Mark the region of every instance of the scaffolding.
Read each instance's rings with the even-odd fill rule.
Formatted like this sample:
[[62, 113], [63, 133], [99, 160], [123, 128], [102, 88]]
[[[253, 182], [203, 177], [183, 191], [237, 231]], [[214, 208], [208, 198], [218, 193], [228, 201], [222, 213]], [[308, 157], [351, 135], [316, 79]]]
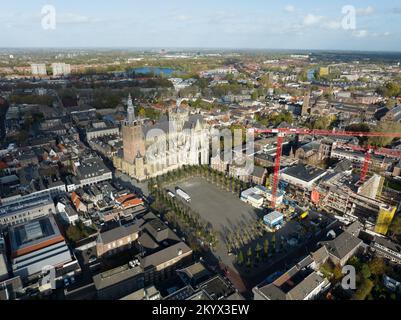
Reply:
[[381, 234], [386, 235], [388, 231], [388, 229], [394, 217], [396, 211], [396, 207], [389, 208], [383, 207], [382, 207], [379, 212], [374, 232]]

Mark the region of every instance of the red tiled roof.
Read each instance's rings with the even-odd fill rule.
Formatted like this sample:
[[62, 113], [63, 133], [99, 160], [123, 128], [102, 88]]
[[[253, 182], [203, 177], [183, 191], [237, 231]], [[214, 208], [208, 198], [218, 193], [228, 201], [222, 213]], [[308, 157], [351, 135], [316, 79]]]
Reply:
[[135, 199], [130, 199], [126, 201], [122, 204], [124, 208], [128, 208], [136, 206], [143, 204], [143, 201], [142, 200], [138, 198], [133, 198]]
[[14, 258], [20, 256], [39, 250], [43, 248], [48, 247], [54, 244], [64, 241], [64, 238], [60, 235], [56, 237], [43, 242], [17, 250], [14, 252], [12, 252], [12, 257]]
[[116, 202], [121, 203], [121, 204], [128, 199], [135, 197], [135, 195], [131, 193], [132, 194], [127, 194], [120, 197], [116, 199]]
[[116, 199], [116, 202], [120, 204], [125, 208], [128, 208], [133, 207], [138, 205], [143, 204], [143, 203], [142, 199], [138, 198], [133, 194], [127, 194]]
[[81, 204], [81, 202], [80, 198], [77, 194], [76, 192], [72, 192], [71, 197], [71, 199], [76, 209], [78, 210]]

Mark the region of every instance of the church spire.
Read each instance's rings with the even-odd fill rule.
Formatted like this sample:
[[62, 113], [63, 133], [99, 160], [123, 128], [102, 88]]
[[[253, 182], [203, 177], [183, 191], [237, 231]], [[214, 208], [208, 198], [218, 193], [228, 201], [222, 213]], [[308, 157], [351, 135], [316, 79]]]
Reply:
[[129, 94], [127, 102], [127, 123], [132, 125], [135, 120], [135, 111], [132, 100], [131, 95], [132, 94]]

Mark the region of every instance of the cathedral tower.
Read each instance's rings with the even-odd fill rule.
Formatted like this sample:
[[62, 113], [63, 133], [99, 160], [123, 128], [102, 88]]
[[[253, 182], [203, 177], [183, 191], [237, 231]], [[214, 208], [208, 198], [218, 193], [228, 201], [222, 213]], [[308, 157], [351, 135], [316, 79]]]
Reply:
[[122, 126], [123, 146], [123, 152], [124, 160], [134, 165], [136, 157], [145, 155], [145, 145], [142, 127], [139, 121], [135, 117], [135, 111], [130, 94], [127, 101], [127, 117], [125, 121]]
[[310, 97], [310, 93], [308, 92], [306, 92], [304, 97], [303, 102], [301, 113], [301, 116], [304, 116], [309, 114]]

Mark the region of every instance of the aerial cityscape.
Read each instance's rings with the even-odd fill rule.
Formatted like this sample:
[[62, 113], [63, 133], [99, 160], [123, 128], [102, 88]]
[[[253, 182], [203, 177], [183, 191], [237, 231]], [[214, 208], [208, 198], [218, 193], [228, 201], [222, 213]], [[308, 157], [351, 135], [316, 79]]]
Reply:
[[[224, 0], [213, 6], [211, 1], [195, 4], [174, 0], [154, 8], [138, 1], [120, 1], [118, 9], [101, 1], [95, 9], [75, 1], [44, 5], [35, 1], [5, 4], [0, 41], [0, 300], [154, 300], [159, 304], [152, 314], [183, 315], [196, 310], [164, 309], [163, 301], [238, 301], [237, 305], [229, 304], [228, 314], [247, 314], [246, 303], [255, 300], [401, 300], [401, 38], [399, 20], [401, 9], [389, 1], [322, 4], [316, 1], [300, 1], [294, 4], [268, 1], [240, 1], [229, 6]], [[144, 15], [134, 12], [130, 21], [125, 13], [137, 5]], [[262, 19], [263, 10], [272, 19]]]

